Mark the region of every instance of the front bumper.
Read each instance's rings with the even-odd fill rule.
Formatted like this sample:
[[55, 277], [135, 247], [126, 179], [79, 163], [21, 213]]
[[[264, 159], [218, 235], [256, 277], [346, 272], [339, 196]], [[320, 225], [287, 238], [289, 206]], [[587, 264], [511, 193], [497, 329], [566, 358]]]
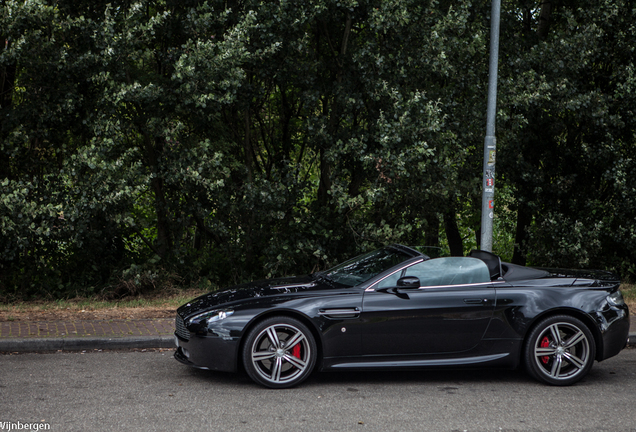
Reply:
[[237, 369], [237, 355], [238, 341], [235, 339], [226, 340], [216, 336], [201, 336], [192, 334], [190, 339], [187, 341], [175, 334], [175, 338], [177, 345], [177, 349], [174, 355], [176, 360], [186, 365], [202, 369], [218, 371], [235, 372]]
[[186, 365], [189, 366], [201, 369], [205, 369], [207, 370], [209, 368], [198, 366], [191, 362], [186, 355], [181, 347], [177, 347], [177, 350], [175, 351], [174, 358], [181, 363]]

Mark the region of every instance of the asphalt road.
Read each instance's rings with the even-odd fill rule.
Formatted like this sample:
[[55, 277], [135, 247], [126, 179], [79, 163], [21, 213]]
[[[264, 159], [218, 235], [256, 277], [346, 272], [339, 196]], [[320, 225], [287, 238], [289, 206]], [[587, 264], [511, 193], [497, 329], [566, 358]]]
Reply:
[[171, 351], [67, 353], [0, 355], [0, 422], [48, 422], [51, 431], [398, 431], [636, 431], [636, 349], [627, 349], [615, 358], [596, 364], [589, 375], [578, 385], [566, 388], [549, 387], [535, 382], [520, 371], [440, 371], [381, 373], [317, 373], [298, 388], [286, 390], [268, 390], [252, 384], [245, 375], [216, 373], [189, 368], [176, 362]]

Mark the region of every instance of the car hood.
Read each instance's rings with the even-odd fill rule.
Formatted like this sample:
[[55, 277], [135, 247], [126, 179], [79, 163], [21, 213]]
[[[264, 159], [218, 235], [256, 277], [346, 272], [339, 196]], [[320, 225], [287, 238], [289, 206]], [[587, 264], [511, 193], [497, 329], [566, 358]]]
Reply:
[[316, 291], [334, 287], [336, 284], [325, 279], [320, 279], [310, 275], [264, 280], [234, 286], [221, 291], [205, 294], [183, 305], [177, 309], [177, 313], [184, 318], [200, 313], [218, 306], [236, 302], [241, 300], [295, 293]]

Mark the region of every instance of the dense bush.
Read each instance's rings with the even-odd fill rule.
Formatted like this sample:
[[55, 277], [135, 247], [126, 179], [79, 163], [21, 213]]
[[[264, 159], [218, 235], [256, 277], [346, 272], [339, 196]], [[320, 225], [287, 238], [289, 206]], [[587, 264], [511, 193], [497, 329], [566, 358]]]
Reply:
[[[257, 278], [322, 269], [350, 255], [390, 242], [440, 247], [455, 255], [477, 246], [488, 58], [489, 2], [464, 3], [400, 0], [284, 2], [233, 1], [37, 1], [5, 1], [0, 7], [0, 123], [0, 296], [6, 300], [35, 296], [61, 297], [96, 294], [116, 296], [173, 284], [213, 287]], [[505, 3], [502, 18], [498, 135], [497, 214], [494, 248], [505, 258], [532, 264], [600, 267], [635, 276], [635, 83], [633, 60], [635, 10], [626, 1]]]

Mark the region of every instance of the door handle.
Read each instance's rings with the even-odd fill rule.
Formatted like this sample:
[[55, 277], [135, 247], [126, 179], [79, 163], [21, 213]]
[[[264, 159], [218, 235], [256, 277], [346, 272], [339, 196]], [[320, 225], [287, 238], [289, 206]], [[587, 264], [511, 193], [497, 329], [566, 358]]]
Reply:
[[462, 300], [467, 304], [484, 304], [488, 302], [488, 299], [476, 298], [470, 298]]

